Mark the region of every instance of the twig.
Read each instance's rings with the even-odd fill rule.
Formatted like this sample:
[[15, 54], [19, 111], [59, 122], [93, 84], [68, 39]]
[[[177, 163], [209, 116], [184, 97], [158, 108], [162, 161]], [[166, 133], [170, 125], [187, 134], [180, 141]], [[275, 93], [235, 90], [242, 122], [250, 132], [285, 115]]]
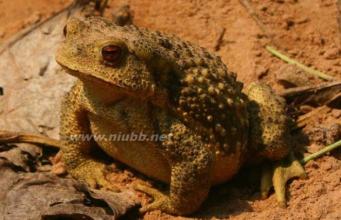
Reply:
[[287, 89], [280, 93], [281, 96], [285, 98], [288, 103], [292, 104], [297, 107], [301, 105], [305, 105], [307, 104], [313, 106], [318, 106], [327, 105], [331, 107], [335, 106], [338, 109], [337, 105], [341, 107], [341, 102], [339, 101], [341, 97], [341, 81], [328, 81], [328, 82], [316, 85], [312, 85], [301, 87], [291, 88]]
[[221, 28], [223, 29], [221, 30], [218, 38], [216, 42], [216, 44], [214, 48], [215, 51], [219, 51], [220, 48], [223, 42], [223, 38], [225, 34], [226, 29], [225, 28]]
[[319, 115], [327, 114], [327, 112], [331, 109], [324, 105], [323, 106], [316, 108], [309, 112], [299, 117], [297, 121], [296, 122], [298, 128], [302, 128], [309, 124], [311, 121], [309, 120], [316, 120], [316, 117]]
[[312, 119], [314, 119], [319, 115], [327, 114], [327, 112], [330, 108], [327, 107], [329, 106], [324, 105], [323, 106], [316, 108], [309, 112], [301, 116], [297, 119], [296, 124], [298, 128], [302, 128], [306, 126], [310, 123]]
[[285, 90], [281, 93], [279, 94], [283, 97], [287, 98], [291, 98], [303, 95], [314, 94], [326, 90], [330, 90], [335, 89], [336, 93], [341, 91], [341, 81], [338, 81], [334, 82], [329, 82], [317, 85], [306, 86], [300, 87], [290, 88]]
[[99, 11], [101, 16], [103, 15], [104, 11], [108, 4], [108, 0], [95, 0], [95, 10]]
[[12, 47], [15, 43], [23, 38], [35, 30], [40, 27], [44, 24], [48, 22], [57, 16], [61, 14], [66, 11], [71, 11], [75, 5], [76, 4], [70, 4], [70, 5], [65, 8], [64, 8], [52, 16], [44, 20], [34, 24], [20, 31], [12, 37], [6, 42], [2, 45], [0, 47], [0, 54], [2, 54], [7, 49]]
[[326, 153], [331, 151], [341, 146], [341, 140], [338, 141], [332, 144], [325, 147], [319, 151], [310, 155], [306, 157], [301, 160], [300, 161], [301, 164], [304, 164], [311, 160], [315, 159], [325, 154]]
[[256, 23], [261, 30], [265, 36], [265, 37], [269, 39], [271, 43], [272, 44], [277, 46], [277, 44], [268, 30], [261, 20], [259, 19], [258, 15], [255, 10], [252, 6], [249, 0], [240, 0], [239, 2], [242, 4], [247, 11], [251, 17]]
[[61, 141], [47, 137], [40, 135], [33, 134], [29, 133], [22, 133], [0, 130], [0, 143], [27, 143], [45, 145], [58, 148], [63, 148], [63, 144], [62, 141]]
[[306, 66], [303, 64], [286, 56], [270, 46], [266, 46], [266, 49], [271, 53], [277, 57], [290, 64], [296, 65], [298, 67], [310, 74], [322, 78], [320, 79], [329, 80], [333, 80], [334, 78], [322, 72]]
[[[65, 12], [67, 12], [67, 17], [68, 17], [74, 12], [72, 11], [80, 9], [84, 6], [88, 4], [88, 0], [74, 0], [73, 2], [66, 7], [62, 9], [52, 16], [51, 16], [46, 19], [32, 25], [22, 30], [17, 33], [2, 45], [0, 45], [0, 54], [1, 54], [8, 49], [12, 47], [15, 43], [23, 38], [35, 30], [59, 15]], [[105, 9], [107, 2], [106, 0], [105, 0], [103, 4]]]
[[340, 44], [341, 42], [341, 0], [338, 0], [337, 2], [338, 18], [338, 26], [339, 28], [338, 27], [339, 35], [338, 33]]

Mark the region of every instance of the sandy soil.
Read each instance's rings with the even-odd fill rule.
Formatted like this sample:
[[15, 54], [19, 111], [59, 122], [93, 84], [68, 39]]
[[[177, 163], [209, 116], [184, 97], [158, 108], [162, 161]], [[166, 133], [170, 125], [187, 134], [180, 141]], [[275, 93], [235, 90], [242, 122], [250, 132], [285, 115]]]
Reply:
[[[201, 45], [220, 55], [230, 70], [236, 72], [239, 79], [246, 84], [255, 81], [262, 81], [268, 83], [277, 91], [282, 91], [284, 87], [277, 82], [277, 71], [284, 65], [283, 61], [272, 56], [264, 49], [264, 45], [271, 45], [283, 52], [305, 64], [311, 66], [339, 79], [341, 78], [341, 37], [340, 14], [341, 2], [336, 0], [252, 0], [250, 5], [258, 18], [258, 23], [249, 11], [238, 0], [225, 0], [187, 1], [183, 0], [165, 1], [133, 0], [116, 0], [111, 2], [106, 11], [106, 16], [110, 17], [113, 10], [125, 4], [129, 4], [134, 14], [134, 23], [140, 26], [175, 34], [184, 39]], [[246, 169], [237, 177], [229, 183], [214, 188], [203, 208], [194, 216], [208, 218], [255, 219], [341, 219], [341, 152], [337, 151], [332, 154], [306, 164], [308, 179], [292, 181], [289, 188], [289, 206], [285, 209], [278, 207], [272, 194], [267, 200], [260, 200], [258, 190], [253, 178], [248, 178], [244, 176], [253, 176], [254, 169]], [[53, 14], [70, 3], [72, 0], [14, 0], [8, 1], [0, 0], [0, 42], [4, 41], [21, 29]], [[335, 109], [315, 118], [304, 131], [311, 141], [307, 152], [314, 152], [332, 140], [326, 139], [324, 133], [326, 129], [337, 124], [341, 124], [341, 110]], [[123, 168], [117, 168], [118, 172], [111, 177], [119, 185], [129, 184], [138, 180], [140, 175]], [[145, 215], [145, 219], [170, 219], [172, 216], [155, 211]], [[296, 139], [300, 145], [306, 144], [302, 139]], [[320, 82], [320, 80], [312, 79], [309, 84]], [[340, 139], [337, 133], [333, 139]], [[222, 41], [218, 40], [223, 32]], [[140, 195], [145, 200], [146, 196]]]

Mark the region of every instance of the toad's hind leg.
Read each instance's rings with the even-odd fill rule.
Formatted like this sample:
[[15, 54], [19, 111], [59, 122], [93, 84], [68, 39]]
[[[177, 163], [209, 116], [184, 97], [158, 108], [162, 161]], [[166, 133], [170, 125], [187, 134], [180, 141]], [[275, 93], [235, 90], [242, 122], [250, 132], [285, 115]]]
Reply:
[[295, 157], [292, 151], [288, 156], [288, 157], [283, 159], [275, 164], [272, 168], [265, 165], [262, 175], [261, 184], [261, 194], [263, 198], [267, 196], [272, 186], [274, 187], [276, 198], [280, 206], [285, 207], [286, 205], [286, 184], [289, 179], [296, 177], [306, 177], [305, 171], [303, 167], [300, 163]]
[[171, 169], [171, 177], [169, 194], [163, 194], [153, 189], [139, 185], [135, 186], [136, 189], [144, 192], [154, 197], [154, 202], [147, 206], [142, 208], [141, 211], [144, 212], [159, 209], [165, 212], [178, 215], [184, 215], [189, 214], [197, 210], [206, 198], [209, 191], [213, 161], [213, 156], [212, 154], [202, 141], [200, 137], [192, 133], [186, 126], [181, 123], [175, 122], [170, 125], [170, 128], [167, 132], [168, 136], [162, 144], [162, 153], [169, 162]]

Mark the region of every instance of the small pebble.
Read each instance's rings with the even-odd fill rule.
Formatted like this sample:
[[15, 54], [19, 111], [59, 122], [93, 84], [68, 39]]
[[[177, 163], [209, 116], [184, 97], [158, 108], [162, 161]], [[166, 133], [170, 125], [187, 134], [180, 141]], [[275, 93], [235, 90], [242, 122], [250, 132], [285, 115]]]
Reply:
[[261, 11], [266, 11], [268, 8], [268, 6], [266, 5], [261, 5], [257, 8]]
[[333, 60], [339, 58], [341, 54], [341, 52], [339, 48], [332, 48], [328, 50], [327, 50], [324, 55], [324, 58], [329, 60]]

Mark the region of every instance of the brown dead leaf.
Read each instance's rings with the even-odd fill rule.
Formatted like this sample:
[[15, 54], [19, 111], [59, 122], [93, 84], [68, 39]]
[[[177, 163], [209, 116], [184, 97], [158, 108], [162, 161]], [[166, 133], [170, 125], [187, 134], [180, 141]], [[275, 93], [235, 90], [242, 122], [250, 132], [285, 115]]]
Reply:
[[9, 162], [13, 165], [20, 169], [27, 171], [31, 171], [34, 170], [34, 166], [37, 161], [41, 156], [42, 152], [40, 148], [34, 145], [25, 144], [21, 144], [19, 145], [0, 145], [0, 159], [3, 159]]
[[10, 179], [12, 184], [7, 184], [8, 189], [2, 187], [3, 197], [0, 198], [2, 202], [1, 208], [2, 212], [0, 214], [10, 219], [45, 219], [48, 217], [81, 215], [90, 219], [114, 219], [126, 213], [131, 208], [137, 205], [132, 193], [128, 192], [115, 193], [111, 192], [95, 192], [90, 190], [85, 186], [75, 180], [68, 178], [59, 178], [49, 173], [22, 173], [15, 176], [8, 166], [2, 173], [6, 175], [1, 179]]
[[4, 95], [0, 98], [0, 129], [16, 131], [28, 131], [36, 133], [44, 133], [52, 137], [58, 137], [58, 132], [59, 104], [62, 97], [71, 86], [74, 79], [68, 75], [63, 73], [61, 69], [54, 59], [55, 50], [63, 38], [62, 30], [71, 12], [71, 8], [67, 8], [48, 20], [37, 24], [29, 29], [11, 39], [0, 48], [0, 69], [1, 71], [0, 84], [4, 91]]
[[137, 206], [138, 202], [133, 192], [128, 190], [117, 193], [106, 191], [89, 189], [87, 186], [71, 178], [61, 178], [49, 172], [36, 172], [32, 173], [26, 172], [22, 169], [17, 170], [17, 167], [25, 167], [26, 161], [22, 155], [23, 151], [18, 147], [14, 145], [7, 150], [2, 146], [2, 155], [0, 159], [0, 171], [1, 175], [0, 182], [0, 216], [10, 219], [50, 219], [63, 218], [94, 219], [114, 219], [127, 213], [128, 211]]
[[312, 86], [298, 87], [285, 90], [281, 95], [292, 105], [297, 107], [303, 105], [308, 105], [316, 107], [319, 106], [328, 105], [332, 106], [336, 108], [341, 108], [341, 102], [340, 98], [341, 90], [341, 81], [335, 81], [337, 82], [327, 83], [321, 84], [316, 86], [316, 85]]

